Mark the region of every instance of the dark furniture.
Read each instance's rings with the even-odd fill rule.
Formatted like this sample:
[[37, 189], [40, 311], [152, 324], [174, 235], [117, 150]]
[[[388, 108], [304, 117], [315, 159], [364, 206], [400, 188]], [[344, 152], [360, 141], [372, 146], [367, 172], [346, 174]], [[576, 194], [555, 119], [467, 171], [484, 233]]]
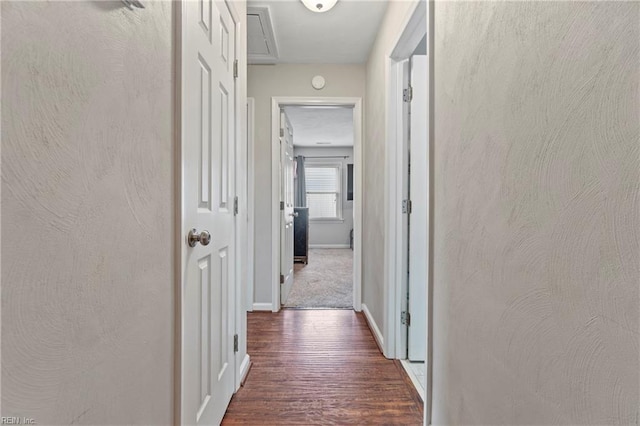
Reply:
[[309, 219], [309, 209], [306, 207], [295, 207], [294, 210], [295, 214], [294, 219], [294, 262], [301, 262], [308, 264]]
[[348, 202], [353, 200], [354, 185], [353, 172], [354, 168], [353, 170], [354, 165], [352, 164], [348, 164], [347, 167], [347, 198]]

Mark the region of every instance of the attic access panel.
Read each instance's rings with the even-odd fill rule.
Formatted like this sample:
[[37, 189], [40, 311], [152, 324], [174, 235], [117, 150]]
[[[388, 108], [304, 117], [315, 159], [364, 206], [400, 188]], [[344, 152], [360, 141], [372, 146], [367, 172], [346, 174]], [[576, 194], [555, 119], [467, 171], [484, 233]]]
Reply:
[[278, 52], [269, 11], [269, 7], [253, 7], [249, 6], [247, 10], [248, 60], [248, 64], [275, 64], [278, 59]]

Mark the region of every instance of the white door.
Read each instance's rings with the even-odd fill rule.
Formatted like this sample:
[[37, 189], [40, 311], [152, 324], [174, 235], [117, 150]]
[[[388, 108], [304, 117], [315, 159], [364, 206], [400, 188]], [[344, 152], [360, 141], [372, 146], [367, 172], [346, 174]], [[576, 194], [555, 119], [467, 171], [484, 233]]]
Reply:
[[294, 170], [293, 147], [293, 130], [288, 118], [283, 111], [281, 114], [281, 128], [280, 137], [281, 155], [281, 227], [281, 293], [281, 304], [285, 303], [291, 290], [293, 283], [293, 259], [294, 255], [293, 244], [294, 228], [293, 230], [294, 216]]
[[[233, 74], [235, 55], [235, 24], [225, 3], [208, 0], [182, 2], [182, 233], [185, 237], [182, 250], [181, 359], [181, 424], [220, 424], [234, 390], [234, 301], [235, 297], [234, 256], [234, 212], [233, 208], [235, 135], [234, 130], [235, 108], [235, 86]], [[190, 245], [188, 235], [191, 229], [196, 230]]]
[[424, 361], [426, 353], [426, 306], [428, 269], [428, 197], [428, 126], [426, 121], [428, 97], [427, 88], [427, 57], [422, 55], [412, 57], [411, 68], [411, 84], [413, 91], [411, 103], [410, 136], [410, 189], [411, 209], [409, 231], [409, 306], [410, 320], [408, 342], [408, 358], [412, 361]]

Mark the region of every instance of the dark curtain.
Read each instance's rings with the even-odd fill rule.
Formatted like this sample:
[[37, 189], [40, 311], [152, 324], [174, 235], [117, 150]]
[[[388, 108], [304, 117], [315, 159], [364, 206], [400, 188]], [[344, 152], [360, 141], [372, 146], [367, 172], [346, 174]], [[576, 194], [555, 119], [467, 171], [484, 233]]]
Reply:
[[297, 156], [295, 166], [296, 166], [294, 183], [295, 183], [294, 205], [297, 207], [306, 207], [306, 184], [305, 175], [304, 156]]

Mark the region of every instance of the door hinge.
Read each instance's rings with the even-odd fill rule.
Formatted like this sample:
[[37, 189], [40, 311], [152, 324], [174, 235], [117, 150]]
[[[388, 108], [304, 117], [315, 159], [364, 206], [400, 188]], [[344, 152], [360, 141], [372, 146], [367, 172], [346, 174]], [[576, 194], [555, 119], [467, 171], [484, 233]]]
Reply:
[[402, 213], [411, 214], [412, 212], [412, 204], [411, 200], [407, 199], [402, 201]]
[[284, 201], [281, 201], [280, 204], [280, 210], [283, 211], [284, 211], [285, 205]]
[[234, 216], [238, 215], [239, 211], [239, 200], [238, 196], [235, 196], [234, 201]]
[[411, 318], [410, 313], [406, 311], [402, 311], [401, 316], [401, 323], [404, 324], [408, 326], [410, 326]]
[[280, 131], [280, 137], [284, 137], [285, 136], [285, 132], [283, 128], [281, 128]]
[[285, 279], [284, 275], [280, 274], [280, 284], [284, 284], [285, 280]]
[[412, 86], [409, 86], [409, 87], [403, 90], [403, 101], [406, 102], [411, 102], [413, 97], [413, 90]]
[[238, 352], [239, 345], [239, 341], [238, 334], [235, 334], [234, 337], [234, 353]]
[[237, 59], [235, 61], [234, 59], [233, 70], [233, 75], [234, 79], [237, 79], [239, 75], [238, 63], [239, 63]]

